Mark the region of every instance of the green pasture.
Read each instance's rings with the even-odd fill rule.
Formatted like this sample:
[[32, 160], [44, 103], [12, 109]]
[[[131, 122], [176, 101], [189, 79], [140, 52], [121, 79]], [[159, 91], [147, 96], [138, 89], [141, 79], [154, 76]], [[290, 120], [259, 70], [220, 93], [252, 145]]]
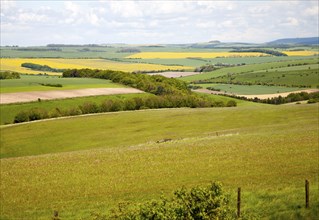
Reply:
[[113, 45], [93, 47], [88, 46], [60, 47], [55, 47], [61, 49], [61, 51], [53, 51], [55, 50], [48, 51], [44, 51], [30, 50], [31, 48], [40, 49], [50, 49], [50, 47], [27, 47], [28, 51], [18, 50], [24, 48], [1, 47], [1, 57], [6, 58], [69, 58], [123, 58], [132, 54], [133, 53], [127, 53], [117, 52], [122, 48], [134, 48], [138, 49], [143, 52], [193, 52], [228, 51], [231, 49], [213, 49], [191, 48], [180, 45], [182, 46], [175, 45], [158, 47], [156, 45], [155, 47], [142, 45], [131, 45], [120, 44], [116, 45]]
[[267, 70], [269, 71], [276, 68], [288, 67], [288, 65], [305, 64], [305, 63], [310, 64], [317, 64], [319, 60], [318, 58], [304, 58], [306, 59], [298, 60], [281, 61], [275, 62], [263, 63], [246, 65], [233, 67], [229, 67], [220, 69], [210, 72], [190, 76], [182, 77], [181, 79], [188, 82], [192, 81], [203, 80], [209, 79], [224, 75], [231, 74], [244, 73], [257, 71], [262, 70]]
[[[126, 86], [114, 83], [109, 80], [85, 78], [65, 78], [54, 76], [25, 75], [21, 75], [21, 79], [16, 79], [0, 80], [0, 89], [1, 93], [25, 92], [30, 91], [39, 91], [62, 90], [83, 89], [86, 88], [122, 88]], [[44, 86], [40, 84], [60, 84], [63, 86], [61, 87]]]
[[[1, 57], [6, 58], [118, 58], [125, 57], [130, 55], [130, 53], [118, 53], [119, 48], [113, 47], [88, 47], [85, 46], [81, 47], [56, 47], [61, 49], [61, 51], [41, 51], [31, 50], [25, 51], [17, 50], [17, 48], [1, 47]], [[51, 49], [46, 47], [36, 47], [34, 48], [47, 49]]]
[[[119, 61], [126, 62], [148, 63], [152, 64], [173, 65], [177, 65], [197, 67], [205, 65], [214, 65], [219, 63], [235, 65], [240, 64], [244, 64], [246, 65], [251, 64], [255, 64], [266, 63], [284, 61], [301, 60], [305, 59], [305, 57], [283, 57], [270, 56], [268, 57], [237, 57], [235, 58], [231, 57], [227, 58], [197, 59], [185, 58], [187, 59], [134, 59], [120, 58]], [[308, 60], [310, 58], [308, 57], [307, 57]]]
[[242, 85], [226, 84], [214, 83], [210, 83], [208, 84], [195, 84], [204, 88], [211, 87], [212, 87], [216, 89], [220, 89], [220, 90], [225, 92], [230, 93], [241, 95], [252, 95], [271, 94], [277, 93], [290, 92], [300, 90], [302, 90], [300, 88], [292, 87], [272, 86], [252, 85]]
[[265, 56], [263, 57], [245, 57], [231, 58], [233, 57], [227, 58], [217, 58], [211, 59], [211, 63], [214, 64], [218, 63], [235, 64], [241, 64], [245, 63], [246, 65], [249, 64], [271, 63], [273, 62], [286, 61], [300, 60], [309, 59], [309, 57], [299, 56], [292, 57], [286, 56], [279, 56], [281, 57], [275, 56]]
[[[213, 79], [213, 81], [218, 82], [222, 82], [227, 83], [231, 81], [234, 82], [250, 83], [255, 84], [259, 83], [278, 84], [290, 86], [310, 86], [315, 89], [319, 84], [319, 69], [312, 68], [310, 69], [307, 68], [302, 70], [276, 71], [272, 70], [267, 72], [257, 72], [238, 74], [229, 76], [225, 76], [218, 78]], [[287, 92], [288, 91], [296, 90], [298, 88], [287, 88]]]
[[[116, 113], [38, 122], [1, 127], [1, 219], [50, 219], [54, 210], [58, 210], [61, 219], [94, 219], [90, 216], [92, 212], [106, 213], [119, 202], [139, 202], [158, 198], [162, 195], [168, 196], [175, 190], [183, 186], [190, 187], [197, 185], [207, 186], [211, 181], [221, 181], [231, 195], [232, 207], [236, 207], [236, 187], [242, 187], [242, 210], [258, 219], [315, 219], [318, 214], [319, 199], [318, 194], [318, 104], [305, 104], [301, 105], [278, 106], [262, 105], [237, 108], [185, 109], [153, 110]], [[310, 180], [310, 209], [304, 209], [304, 179]], [[167, 142], [156, 143], [164, 139], [173, 139]]]
[[128, 62], [147, 63], [153, 64], [170, 65], [175, 65], [188, 66], [195, 67], [193, 68], [204, 65], [209, 64], [210, 60], [208, 59], [187, 59], [189, 58], [183, 59], [139, 59], [125, 58], [120, 60], [123, 62]]
[[[274, 70], [279, 71], [289, 71], [306, 70], [310, 70], [310, 69], [314, 70], [318, 70], [319, 69], [319, 65], [318, 63], [316, 64], [305, 65], [297, 66], [293, 66], [287, 67], [277, 68]], [[270, 70], [261, 70], [259, 71], [255, 71], [258, 72], [265, 72]]]
[[41, 102], [36, 101], [36, 102], [19, 103], [13, 104], [4, 104], [0, 105], [0, 113], [1, 111], [0, 120], [0, 124], [9, 124], [13, 123], [15, 117], [18, 113], [22, 111], [26, 111], [30, 110], [34, 108], [38, 108], [47, 110], [49, 112], [53, 111], [58, 108], [61, 112], [66, 111], [72, 108], [76, 108], [80, 105], [82, 105], [87, 102], [96, 103], [94, 104], [100, 105], [103, 101], [108, 100], [113, 100], [118, 99], [123, 101], [126, 99], [130, 99], [136, 97], [145, 98], [154, 95], [146, 93], [139, 94], [134, 94], [112, 95], [90, 96], [86, 97], [70, 98], [65, 99], [47, 100], [41, 100]]

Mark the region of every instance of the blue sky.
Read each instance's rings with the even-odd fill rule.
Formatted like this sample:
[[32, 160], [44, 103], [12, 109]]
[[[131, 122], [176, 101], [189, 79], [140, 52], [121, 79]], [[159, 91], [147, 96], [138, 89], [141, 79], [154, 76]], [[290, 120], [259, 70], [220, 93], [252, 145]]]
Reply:
[[50, 43], [83, 44], [122, 43], [137, 44], [170, 43], [182, 43], [205, 42], [212, 40], [219, 40], [225, 42], [247, 42], [262, 43], [280, 38], [297, 37], [313, 37], [319, 35], [318, 25], [318, 1], [305, 0], [295, 1], [259, 1], [255, 0], [245, 1], [105, 1], [101, 0], [91, 1], [41, 1], [1, 0], [1, 45], [18, 45], [22, 46], [45, 45]]

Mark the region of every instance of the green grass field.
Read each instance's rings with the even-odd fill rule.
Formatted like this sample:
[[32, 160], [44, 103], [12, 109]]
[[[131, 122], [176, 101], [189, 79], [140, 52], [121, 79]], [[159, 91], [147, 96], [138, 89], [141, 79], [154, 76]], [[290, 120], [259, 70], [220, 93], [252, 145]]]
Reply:
[[[39, 51], [33, 50], [25, 51], [17, 50], [17, 48], [13, 48], [1, 47], [1, 57], [10, 58], [119, 58], [128, 56], [131, 53], [116, 53], [119, 48], [111, 47], [89, 47], [83, 46], [81, 47], [58, 47], [62, 51]], [[49, 49], [45, 47], [37, 47], [35, 48]], [[90, 49], [87, 51], [85, 50]]]
[[[317, 64], [304, 65], [298, 66], [293, 66], [287, 67], [277, 68], [274, 70], [279, 71], [289, 71], [306, 70], [310, 70], [310, 69], [314, 70], [318, 70], [319, 66], [318, 62]], [[268, 70], [261, 70], [259, 71], [254, 71], [257, 72], [265, 72]]]
[[300, 90], [300, 88], [293, 87], [287, 88], [289, 87], [271, 86], [251, 85], [242, 85], [224, 84], [214, 83], [210, 83], [208, 84], [195, 84], [204, 88], [211, 87], [216, 88], [214, 89], [219, 89], [224, 92], [242, 95], [251, 95], [270, 94], [279, 93], [290, 92]]
[[240, 73], [244, 73], [257, 71], [262, 70], [269, 70], [277, 68], [288, 67], [288, 65], [297, 64], [302, 64], [306, 63], [311, 64], [317, 64], [319, 59], [315, 57], [311, 59], [308, 57], [302, 60], [297, 60], [283, 61], [277, 62], [263, 63], [246, 65], [242, 66], [234, 67], [223, 68], [212, 72], [209, 72], [191, 76], [183, 77], [181, 79], [189, 82], [192, 81], [202, 80], [209, 79], [220, 76], [226, 75], [229, 73], [233, 74]]
[[[309, 86], [316, 89], [319, 85], [319, 69], [300, 69], [302, 70], [276, 71], [273, 70], [265, 72], [256, 72], [231, 75], [231, 81], [233, 82], [250, 83], [254, 84], [263, 83], [283, 85], [290, 86]], [[211, 80], [217, 82], [222, 82], [226, 83], [230, 82], [230, 76], [224, 76], [217, 78]], [[287, 88], [287, 90], [292, 90], [295, 88]]]
[[[82, 89], [86, 88], [123, 88], [126, 86], [114, 83], [109, 80], [96, 79], [86, 78], [60, 78], [56, 76], [49, 76], [27, 75], [21, 75], [21, 79], [16, 79], [0, 80], [0, 89], [1, 93], [23, 92], [30, 91], [39, 91], [62, 90]], [[61, 84], [63, 87], [58, 87], [44, 86], [40, 84]]]
[[[238, 186], [242, 187], [243, 211], [253, 214], [258, 219], [308, 219], [312, 219], [318, 216], [318, 147], [318, 104], [277, 106], [259, 105], [236, 108], [187, 109], [153, 110], [117, 113], [39, 122], [1, 127], [1, 219], [47, 219], [51, 217], [54, 210], [58, 210], [62, 219], [73, 219], [88, 218], [92, 212], [105, 213], [121, 201], [136, 202], [159, 198], [161, 194], [168, 195], [174, 190], [183, 186], [207, 185], [212, 181], [222, 181], [231, 194], [232, 204], [235, 209], [235, 194]], [[304, 179], [310, 180], [310, 210], [304, 210]], [[161, 143], [155, 142], [169, 137], [172, 141]]]

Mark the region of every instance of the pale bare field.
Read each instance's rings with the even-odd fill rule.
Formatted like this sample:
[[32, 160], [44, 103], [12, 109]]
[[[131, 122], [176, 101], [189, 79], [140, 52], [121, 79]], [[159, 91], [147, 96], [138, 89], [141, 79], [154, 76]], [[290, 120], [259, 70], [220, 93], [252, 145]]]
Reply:
[[28, 92], [8, 93], [0, 94], [0, 104], [4, 104], [24, 102], [28, 102], [37, 101], [38, 99], [45, 100], [59, 99], [90, 96], [106, 95], [127, 94], [140, 93], [144, 93], [144, 92], [137, 89], [131, 88], [95, 88], [93, 89], [82, 89], [74, 90], [52, 91], [38, 91]]
[[319, 90], [317, 89], [316, 89], [298, 90], [290, 92], [280, 93], [267, 94], [249, 95], [245, 95], [229, 93], [218, 91], [214, 91], [206, 89], [199, 89], [195, 90], [192, 91], [194, 91], [202, 93], [213, 94], [219, 94], [234, 95], [249, 98], [254, 98], [256, 97], [260, 99], [264, 99], [273, 98], [281, 96], [281, 97], [285, 97], [292, 93], [306, 92], [309, 93], [318, 92]]
[[184, 72], [174, 71], [170, 71], [172, 72], [167, 72], [151, 73], [147, 75], [160, 75], [164, 76], [168, 78], [175, 78], [188, 76], [193, 75], [202, 74], [199, 72]]
[[256, 97], [260, 99], [264, 99], [273, 98], [281, 96], [281, 97], [285, 97], [292, 93], [307, 92], [307, 93], [318, 92], [319, 90], [317, 89], [309, 89], [305, 90], [299, 90], [290, 92], [280, 93], [269, 94], [253, 95], [241, 95], [239, 96], [244, 96], [248, 98], [254, 98]]

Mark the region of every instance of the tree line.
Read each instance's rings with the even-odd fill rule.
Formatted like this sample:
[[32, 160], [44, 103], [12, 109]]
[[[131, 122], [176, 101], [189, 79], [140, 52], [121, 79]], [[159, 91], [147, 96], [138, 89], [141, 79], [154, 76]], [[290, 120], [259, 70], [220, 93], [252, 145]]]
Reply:
[[0, 71], [0, 80], [9, 79], [20, 79], [20, 74], [18, 72], [8, 71]]
[[[101, 113], [110, 112], [125, 111], [138, 110], [149, 109], [170, 108], [193, 107], [191, 108], [204, 107], [232, 107], [237, 105], [236, 101], [231, 100], [226, 103], [221, 101], [209, 102], [202, 102], [198, 100], [190, 99], [180, 96], [170, 95], [172, 96], [158, 96], [152, 95], [152, 96], [141, 98], [140, 97], [128, 98], [124, 100], [118, 99], [107, 99], [100, 103], [90, 102], [86, 102], [77, 106], [71, 107], [67, 109], [62, 109], [56, 108], [49, 110], [42, 108], [34, 108], [27, 110], [22, 111], [17, 114], [14, 119], [13, 123], [18, 123], [38, 120], [52, 118], [71, 116], [86, 114]], [[40, 98], [38, 101], [41, 102]]]
[[55, 72], [62, 72], [66, 70], [64, 69], [53, 68], [47, 65], [43, 65], [31, 63], [22, 63], [21, 66], [27, 68], [34, 70], [40, 71]]
[[123, 84], [153, 94], [145, 98], [136, 97], [123, 100], [116, 100], [107, 99], [101, 103], [87, 102], [80, 105], [64, 110], [56, 108], [49, 111], [42, 108], [33, 108], [29, 110], [19, 112], [14, 119], [14, 123], [17, 123], [58, 117], [97, 113], [136, 110], [147, 109], [170, 108], [175, 108], [188, 107], [192, 108], [217, 107], [234, 107], [238, 105], [233, 99], [227, 102], [217, 101], [195, 93], [190, 90], [185, 82], [171, 78], [167, 78], [158, 75], [136, 74], [110, 70], [74, 69], [72, 70], [67, 70], [63, 72], [63, 77], [88, 77], [106, 79], [114, 82]]
[[275, 56], [287, 56], [287, 54], [285, 54], [285, 53], [273, 50], [265, 49], [257, 48], [253, 48], [255, 49], [238, 49], [230, 51], [231, 52], [238, 52], [236, 53], [245, 52], [256, 52], [263, 53]]

